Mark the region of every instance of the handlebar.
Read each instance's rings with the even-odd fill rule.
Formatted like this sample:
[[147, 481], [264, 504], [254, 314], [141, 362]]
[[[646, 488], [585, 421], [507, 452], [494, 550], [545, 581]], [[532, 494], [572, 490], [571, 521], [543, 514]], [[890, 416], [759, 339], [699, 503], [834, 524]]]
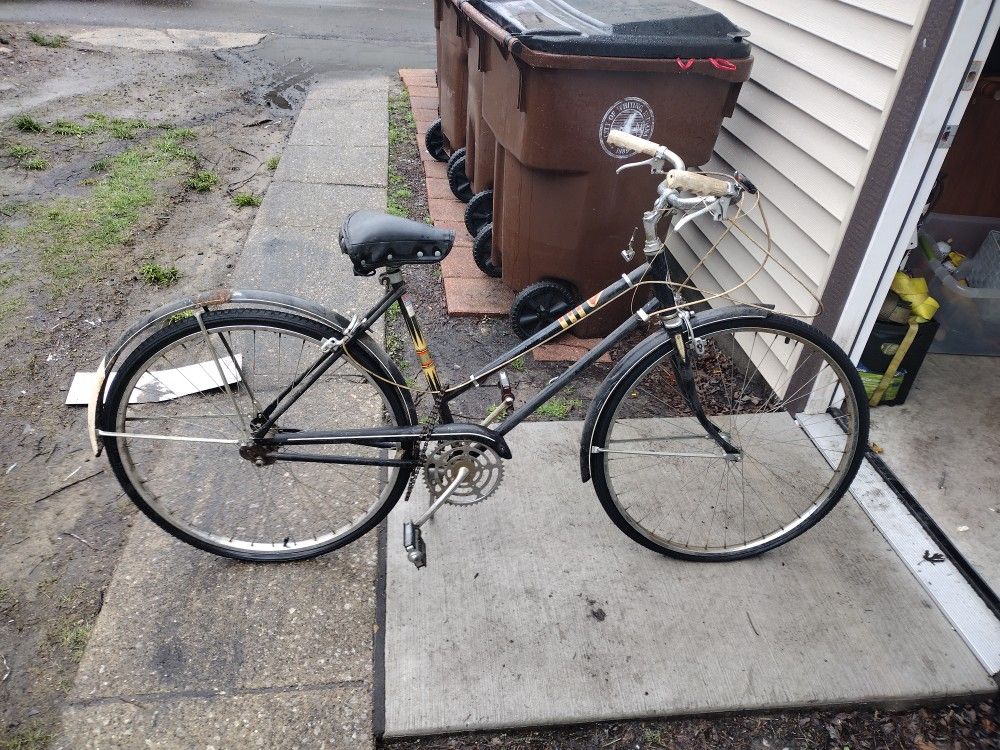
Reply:
[[606, 138], [607, 144], [617, 146], [653, 157], [657, 156], [661, 146], [656, 143], [633, 135], [622, 131], [611, 130]]
[[693, 172], [680, 170], [672, 170], [667, 173], [666, 181], [669, 188], [692, 193], [697, 195], [722, 197], [733, 194], [733, 185], [728, 181]]
[[[611, 130], [605, 139], [609, 145], [617, 146], [649, 156], [653, 158], [672, 162], [675, 168], [667, 172], [666, 184], [671, 189], [688, 192], [701, 196], [712, 196], [719, 197], [730, 196], [737, 192], [737, 186], [728, 181], [689, 171], [685, 169], [683, 161], [675, 154], [665, 147], [652, 141], [621, 131]], [[658, 165], [653, 165], [662, 168], [662, 162]]]

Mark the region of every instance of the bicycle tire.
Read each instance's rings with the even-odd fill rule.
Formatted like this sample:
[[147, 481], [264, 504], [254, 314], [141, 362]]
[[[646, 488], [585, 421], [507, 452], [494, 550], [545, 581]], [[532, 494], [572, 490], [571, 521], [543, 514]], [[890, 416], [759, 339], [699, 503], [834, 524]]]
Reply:
[[[277, 562], [304, 559], [322, 555], [351, 543], [375, 527], [390, 511], [404, 491], [412, 469], [400, 466], [394, 473], [377, 466], [367, 473], [379, 472], [377, 499], [357, 521], [315, 537], [315, 544], [288, 535], [282, 543], [258, 546], [234, 535], [227, 542], [215, 531], [194, 527], [195, 510], [187, 521], [172, 510], [171, 503], [179, 504], [175, 497], [154, 496], [149, 485], [156, 472], [142, 474], [137, 467], [132, 443], [139, 445], [184, 443], [192, 437], [149, 440], [116, 436], [103, 438], [113, 472], [128, 496], [142, 512], [161, 528], [177, 538], [198, 548], [221, 556], [244, 560]], [[171, 416], [168, 409], [190, 409], [192, 403], [217, 404], [231, 389], [218, 387], [181, 398], [161, 401], [132, 401], [134, 393], [149, 385], [136, 387], [146, 372], [162, 382], [166, 380], [164, 370], [155, 370], [156, 362], [172, 364], [187, 345], [203, 335], [197, 320], [192, 316], [169, 324], [138, 345], [122, 364], [109, 386], [101, 426], [103, 430], [128, 434], [127, 423], [140, 419], [162, 429], [189, 429], [192, 424], [203, 430], [202, 424], [238, 416], [208, 411], [204, 414]], [[229, 330], [228, 345], [233, 345], [233, 331], [245, 339], [250, 332], [253, 342], [253, 389], [266, 380], [258, 372], [258, 331], [278, 333], [277, 360], [280, 366], [282, 336], [287, 334], [286, 347], [292, 347], [297, 339], [302, 341], [292, 378], [310, 360], [302, 356], [307, 342], [317, 346], [324, 340], [343, 333], [328, 325], [293, 314], [265, 309], [227, 309], [207, 312], [201, 316], [211, 344], [213, 331], [219, 344], [225, 341], [225, 332]], [[348, 348], [352, 359], [343, 358], [344, 362], [356, 362], [376, 377], [359, 372], [337, 375], [338, 370], [322, 377], [332, 382], [337, 378], [343, 379], [342, 389], [360, 392], [358, 385], [362, 380], [382, 400], [380, 405], [372, 394], [364, 408], [397, 425], [415, 425], [415, 414], [409, 394], [382, 381], [402, 382], [401, 377], [375, 342], [365, 335]], [[227, 478], [226, 469], [249, 467], [251, 462], [239, 457], [237, 446], [221, 445], [217, 448], [210, 444], [191, 460], [176, 451], [152, 456], [153, 467], [180, 455], [182, 466], [171, 468], [171, 472], [183, 472], [185, 460], [190, 473], [189, 483], [174, 481], [181, 495], [197, 482], [201, 488], [196, 490], [221, 506], [233, 501], [228, 493], [236, 493], [236, 504], [245, 488], [254, 483]], [[305, 488], [320, 493], [319, 508], [332, 525], [329, 508], [323, 504], [322, 491], [333, 492], [354, 475], [341, 474], [338, 486], [334, 467], [343, 468], [344, 464], [296, 463], [279, 461], [256, 469], [263, 472], [279, 466], [284, 475], [271, 474], [268, 483], [301, 488], [302, 496], [306, 496]], [[237, 347], [224, 366], [232, 374], [234, 359], [239, 370], [233, 392], [239, 392], [240, 378], [246, 383], [247, 399], [250, 392], [249, 353]], [[338, 421], [350, 420], [344, 401], [329, 405], [328, 415], [336, 412]], [[147, 408], [151, 402], [162, 408], [166, 416], [143, 416], [138, 407]], [[313, 485], [300, 478], [303, 471], [308, 471], [307, 479], [321, 475], [329, 484]], [[321, 378], [302, 397], [302, 414], [308, 409], [307, 396], [324, 382]], [[198, 513], [217, 518], [224, 510], [208, 506]], [[290, 513], [305, 526], [305, 510], [293, 507]], [[262, 516], [270, 498], [276, 511], [279, 506], [279, 499], [263, 497], [260, 502]], [[203, 370], [214, 372], [211, 359], [205, 359]], [[223, 422], [216, 430], [221, 434], [230, 428]], [[412, 451], [413, 445], [401, 447], [401, 455]], [[194, 453], [202, 443], [188, 443]], [[191, 372], [181, 367], [173, 369], [172, 373]], [[213, 457], [212, 463], [201, 463], [207, 456]], [[289, 348], [288, 361], [294, 356], [294, 348]], [[260, 359], [268, 353], [261, 345]], [[278, 540], [287, 532], [279, 529]], [[373, 425], [362, 420], [364, 428]], [[298, 408], [298, 402], [287, 414]], [[166, 352], [175, 352], [170, 359]]]
[[[634, 541], [667, 556], [694, 561], [731, 561], [754, 556], [783, 545], [806, 531], [827, 515], [847, 491], [861, 463], [867, 443], [869, 415], [863, 385], [849, 358], [831, 339], [814, 327], [783, 315], [770, 314], [759, 320], [729, 317], [699, 326], [695, 317], [695, 334], [716, 346], [722, 335], [741, 336], [744, 343], [752, 331], [773, 334], [794, 352], [797, 340], [803, 344], [793, 372], [799, 372], [809, 360], [808, 347], [822, 353], [824, 360], [814, 360], [817, 371], [812, 382], [820, 382], [823, 362], [830, 364], [829, 372], [837, 375], [837, 384], [844, 389], [846, 409], [838, 424], [849, 427], [845, 447], [824, 496], [809, 504], [799, 516], [755, 540], [746, 540], [746, 488], [742, 490], [744, 538], [740, 544], [727, 545], [728, 524], [737, 525], [738, 512], [736, 502], [729, 508], [730, 480], [725, 478], [725, 504], [715, 538], [722, 534], [723, 544], [690, 545], [695, 526], [704, 529], [707, 512], [713, 513], [705, 536], [711, 537], [722, 503], [723, 479], [719, 479], [718, 494], [709, 501], [705, 511], [705, 500], [676, 494], [670, 502], [683, 507], [675, 513], [682, 518], [692, 506], [687, 517], [688, 536], [683, 545], [671, 530], [652, 531], [650, 518], [665, 517], [669, 504], [658, 502], [658, 493], [672, 486], [681, 492], [695, 486], [714, 487], [714, 467], [734, 462], [709, 460], [712, 456], [696, 452], [664, 454], [653, 451], [644, 453], [631, 445], [621, 450], [610, 447], [612, 433], [620, 435], [620, 443], [638, 443], [642, 437], [631, 437], [651, 430], [638, 418], [630, 421], [629, 414], [641, 412], [640, 398], [645, 389], [639, 386], [649, 381], [657, 388], [665, 388], [657, 379], [657, 366], [667, 363], [676, 350], [672, 337], [663, 331], [646, 345], [641, 344], [623, 361], [617, 373], [612, 373], [605, 387], [606, 397], [596, 404], [587, 426], [594, 425], [587, 443], [588, 427], [584, 431], [590, 472], [601, 506], [618, 528]], [[786, 440], [769, 439], [764, 442], [772, 451], [778, 450], [801, 466], [815, 465], [817, 473], [822, 474], [824, 463], [811, 441], [792, 419], [782, 403], [770, 402], [765, 398], [759, 412], [749, 411], [709, 416], [720, 428], [728, 426], [730, 439], [736, 434], [742, 441], [744, 429], [755, 417], [758, 425], [746, 434], [749, 441], [763, 428], [762, 441], [768, 432], [781, 431], [777, 436]], [[722, 453], [703, 429], [697, 434], [688, 403], [681, 401], [673, 420], [659, 416], [646, 420], [664, 434], [648, 440], [659, 445], [680, 445], [686, 448], [698, 438], [701, 445]], [[646, 494], [633, 502], [640, 510], [625, 505], [624, 495], [637, 492], [627, 489], [630, 475], [626, 473], [611, 474], [614, 453], [626, 454], [620, 458], [638, 463], [653, 458], [658, 476], [644, 477], [641, 483]], [[781, 496], [779, 479], [791, 482], [806, 474], [804, 470], [768, 469], [769, 462], [752, 456], [748, 445], [740, 445], [741, 477], [745, 486], [747, 471], [766, 477], [769, 470], [774, 476], [769, 478], [775, 500]], [[730, 365], [721, 365], [721, 382], [741, 370], [758, 373], [751, 350], [742, 355], [734, 354]], [[795, 405], [804, 401], [803, 387], [793, 382], [794, 373], [789, 375], [786, 390], [796, 385], [796, 390], [790, 392]], [[712, 382], [710, 378], [696, 379], [697, 386], [707, 392]], [[664, 402], [657, 409], [667, 410], [668, 394], [664, 389], [656, 396]], [[740, 404], [746, 397], [747, 385], [753, 376], [746, 375], [740, 394]], [[635, 517], [648, 506], [652, 506], [642, 522]], [[727, 475], [735, 470], [725, 467], [716, 473]], [[734, 364], [740, 358], [751, 360], [749, 364]], [[729, 390], [737, 396], [735, 380]], [[819, 395], [825, 395], [827, 386], [821, 391], [813, 385]], [[669, 468], [676, 465], [688, 468], [674, 470]], [[711, 365], [719, 366], [720, 358]], [[774, 510], [766, 509], [774, 517]]]

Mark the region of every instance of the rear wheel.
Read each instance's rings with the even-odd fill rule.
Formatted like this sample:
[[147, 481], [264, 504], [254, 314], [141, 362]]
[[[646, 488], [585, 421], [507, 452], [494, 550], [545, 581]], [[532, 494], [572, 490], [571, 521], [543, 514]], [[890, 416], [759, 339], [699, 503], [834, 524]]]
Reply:
[[455, 197], [464, 203], [468, 203], [473, 196], [471, 182], [466, 172], [466, 151], [464, 147], [454, 152], [448, 162], [447, 171], [448, 183]]
[[[590, 465], [596, 493], [613, 522], [632, 539], [660, 553], [691, 560], [732, 560], [753, 556], [785, 543], [817, 523], [846, 492], [859, 467], [867, 440], [868, 410], [859, 376], [842, 350], [815, 328], [785, 316], [771, 315], [762, 320], [724, 320], [694, 331], [705, 342], [705, 353], [694, 358], [694, 391], [705, 415], [739, 452], [730, 455], [707, 433], [677, 385], [677, 354], [670, 336], [627, 368], [600, 409], [590, 446]], [[803, 414], [825, 414], [832, 405], [840, 408], [829, 421], [829, 437], [844, 441], [841, 449], [826, 448], [826, 460], [797, 421]]]
[[425, 134], [425, 146], [429, 154], [436, 160], [442, 162], [446, 162], [449, 158], [449, 154], [447, 141], [443, 133], [441, 120], [437, 118], [429, 127]]
[[[320, 356], [322, 341], [341, 332], [306, 318], [270, 310], [218, 310], [203, 314], [204, 333], [194, 317], [184, 318], [161, 329], [137, 347], [124, 362], [111, 383], [102, 416], [102, 429], [116, 435], [103, 438], [113, 471], [130, 498], [159, 526], [186, 542], [219, 555], [250, 560], [272, 561], [301, 559], [329, 552], [358, 538], [385, 517], [405, 487], [411, 468], [370, 465], [372, 459], [407, 457], [409, 446], [390, 451], [354, 445], [261, 447], [249, 441], [249, 423]], [[341, 356], [280, 418], [275, 429], [284, 433], [413, 424], [412, 411], [401, 392], [377, 378], [392, 378], [371, 342], [350, 346], [351, 358]], [[290, 454], [346, 457], [355, 463], [292, 462]]]

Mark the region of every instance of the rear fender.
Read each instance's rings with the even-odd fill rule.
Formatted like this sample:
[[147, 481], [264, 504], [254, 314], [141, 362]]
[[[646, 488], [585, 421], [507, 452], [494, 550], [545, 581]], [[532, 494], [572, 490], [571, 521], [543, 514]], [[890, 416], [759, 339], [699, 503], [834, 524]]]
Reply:
[[[101, 424], [102, 410], [110, 375], [121, 356], [150, 334], [170, 323], [177, 315], [198, 309], [205, 310], [234, 306], [253, 306], [293, 313], [329, 326], [340, 333], [350, 324], [344, 315], [308, 300], [287, 294], [257, 290], [219, 289], [172, 301], [146, 315], [125, 331], [109, 353], [98, 366], [88, 405], [88, 432], [94, 455], [99, 456], [104, 445], [96, 427]], [[352, 343], [362, 348], [382, 365], [396, 383], [405, 383], [405, 379], [396, 366], [384, 353], [382, 349], [367, 333], [355, 338]], [[400, 388], [411, 422], [416, 423], [416, 412], [408, 390]]]

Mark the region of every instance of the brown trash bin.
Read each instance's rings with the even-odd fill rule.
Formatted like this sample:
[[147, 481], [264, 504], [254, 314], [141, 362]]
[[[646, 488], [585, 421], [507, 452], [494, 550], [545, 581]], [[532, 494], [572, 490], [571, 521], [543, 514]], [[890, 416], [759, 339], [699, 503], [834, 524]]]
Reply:
[[[724, 118], [732, 115], [742, 82], [748, 79], [753, 60], [743, 32], [722, 16], [687, 0], [664, 0], [648, 7], [660, 20], [631, 20], [645, 9], [636, 3], [590, 2], [610, 15], [626, 16], [610, 24], [590, 17], [560, 0], [477, 0], [463, 4], [461, 10], [491, 41], [482, 83], [482, 118], [496, 139], [492, 230], [493, 263], [500, 266], [504, 283], [518, 291], [544, 279], [564, 280], [574, 288], [577, 300], [585, 300], [642, 261], [641, 254], [626, 268], [620, 255], [655, 196], [656, 177], [638, 170], [616, 176], [616, 168], [638, 157], [606, 144], [608, 130], [620, 129], [666, 145], [693, 167], [709, 161]], [[582, 337], [604, 334], [628, 314], [629, 299], [586, 319], [573, 331]]]
[[469, 36], [468, 53], [468, 75], [466, 143], [466, 171], [471, 181], [473, 192], [478, 193], [493, 187], [496, 141], [494, 135], [482, 116], [482, 100], [484, 71], [489, 65], [488, 56], [495, 51], [492, 47], [490, 38], [484, 30], [471, 25]]
[[445, 152], [450, 154], [466, 145], [468, 74], [468, 39], [470, 31], [467, 18], [459, 11], [459, 5], [465, 0], [434, 0], [434, 20], [436, 36], [437, 77], [439, 102], [440, 130]]

